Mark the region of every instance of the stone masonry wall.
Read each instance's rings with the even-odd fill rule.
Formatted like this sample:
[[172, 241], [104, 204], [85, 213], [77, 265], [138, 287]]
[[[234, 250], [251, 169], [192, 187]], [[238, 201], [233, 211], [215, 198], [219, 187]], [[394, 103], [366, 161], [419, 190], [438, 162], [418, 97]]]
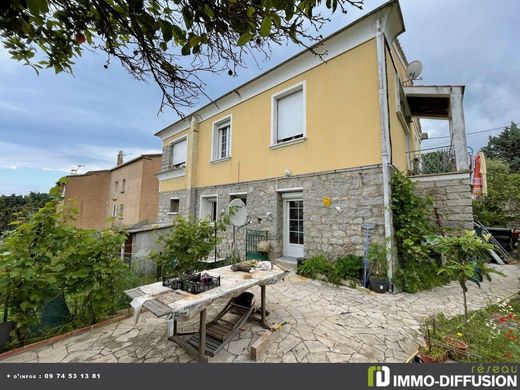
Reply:
[[188, 209], [186, 199], [186, 190], [178, 190], [180, 191], [163, 192], [159, 192], [159, 197], [158, 222], [171, 222], [177, 215], [169, 213], [170, 207], [170, 198], [179, 198], [179, 215], [188, 215]]
[[[438, 211], [441, 219], [442, 225], [447, 228], [460, 229], [473, 229], [473, 214], [470, 181], [469, 173], [458, 173], [454, 174], [447, 174], [420, 176], [411, 178], [416, 186], [417, 194], [431, 196]], [[436, 216], [432, 214], [432, 220], [436, 222]]]
[[[364, 254], [364, 236], [361, 226], [364, 222], [377, 224], [374, 234], [376, 240], [382, 241], [384, 236], [384, 228], [382, 174], [380, 165], [325, 173], [321, 173], [219, 186], [200, 188], [196, 190], [196, 213], [198, 217], [201, 195], [218, 195], [218, 213], [226, 212], [230, 199], [230, 193], [247, 193], [248, 224], [235, 228], [236, 245], [241, 257], [245, 257], [245, 229], [268, 230], [271, 244], [270, 259], [276, 258], [282, 255], [283, 236], [283, 203], [280, 189], [303, 188], [304, 226], [304, 251], [306, 257], [325, 252], [333, 257], [348, 253]], [[180, 214], [187, 215], [185, 191], [160, 193], [159, 208], [159, 221], [170, 222], [176, 216], [167, 214], [170, 197], [178, 197], [180, 201]], [[225, 256], [230, 253], [233, 237], [233, 228], [229, 227], [220, 248], [220, 255]], [[329, 208], [323, 204], [324, 197], [328, 197], [332, 200]]]

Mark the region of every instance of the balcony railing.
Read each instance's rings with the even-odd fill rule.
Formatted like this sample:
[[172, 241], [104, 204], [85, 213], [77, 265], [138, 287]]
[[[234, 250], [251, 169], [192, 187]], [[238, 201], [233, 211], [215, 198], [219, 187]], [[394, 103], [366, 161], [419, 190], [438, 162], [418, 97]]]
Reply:
[[444, 146], [442, 147], [432, 148], [419, 151], [412, 151], [407, 153], [410, 163], [409, 168], [410, 166], [409, 174], [412, 176], [433, 174], [457, 172], [455, 154], [455, 149], [451, 146]]

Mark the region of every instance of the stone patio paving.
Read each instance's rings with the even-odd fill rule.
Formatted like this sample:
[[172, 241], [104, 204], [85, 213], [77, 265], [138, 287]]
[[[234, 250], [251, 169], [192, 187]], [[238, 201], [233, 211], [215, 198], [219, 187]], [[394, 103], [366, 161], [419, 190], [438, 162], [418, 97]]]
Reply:
[[[267, 288], [268, 307], [272, 314], [268, 317], [270, 322], [288, 322], [282, 326], [263, 361], [271, 362], [403, 362], [413, 353], [421, 342], [420, 325], [424, 318], [438, 312], [451, 316], [462, 313], [462, 298], [459, 285], [455, 283], [416, 294], [377, 294], [358, 288], [336, 287], [332, 285], [300, 277], [291, 273], [285, 280]], [[2, 362], [188, 362], [196, 361], [175, 343], [167, 340], [165, 321], [145, 312], [135, 327], [130, 318], [77, 335], [40, 348], [20, 353], [3, 360]], [[469, 308], [473, 310], [510, 296], [520, 291], [520, 265], [510, 265], [502, 267], [496, 265], [506, 276], [493, 275], [493, 283], [484, 282], [481, 289], [471, 286], [468, 295]], [[222, 352], [209, 362], [249, 362], [249, 347], [261, 330], [259, 326], [248, 323]], [[259, 290], [255, 290], [255, 295], [259, 298]], [[212, 312], [220, 308], [216, 304]]]

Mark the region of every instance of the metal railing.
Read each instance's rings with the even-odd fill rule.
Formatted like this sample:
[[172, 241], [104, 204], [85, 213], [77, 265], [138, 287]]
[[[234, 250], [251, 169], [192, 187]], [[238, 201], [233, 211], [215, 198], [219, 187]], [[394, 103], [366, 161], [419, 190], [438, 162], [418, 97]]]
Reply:
[[427, 149], [408, 152], [407, 154], [409, 161], [409, 175], [413, 176], [420, 175], [457, 172], [455, 154], [455, 150], [453, 146], [443, 146], [434, 148]]

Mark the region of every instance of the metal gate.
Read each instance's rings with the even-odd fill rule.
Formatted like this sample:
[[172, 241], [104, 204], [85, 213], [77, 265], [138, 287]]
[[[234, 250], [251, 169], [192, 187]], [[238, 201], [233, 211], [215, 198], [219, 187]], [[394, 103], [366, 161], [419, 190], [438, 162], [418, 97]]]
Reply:
[[258, 243], [262, 241], [268, 241], [268, 231], [260, 230], [246, 229], [246, 259], [268, 260], [268, 253], [264, 252], [259, 252], [257, 248]]

